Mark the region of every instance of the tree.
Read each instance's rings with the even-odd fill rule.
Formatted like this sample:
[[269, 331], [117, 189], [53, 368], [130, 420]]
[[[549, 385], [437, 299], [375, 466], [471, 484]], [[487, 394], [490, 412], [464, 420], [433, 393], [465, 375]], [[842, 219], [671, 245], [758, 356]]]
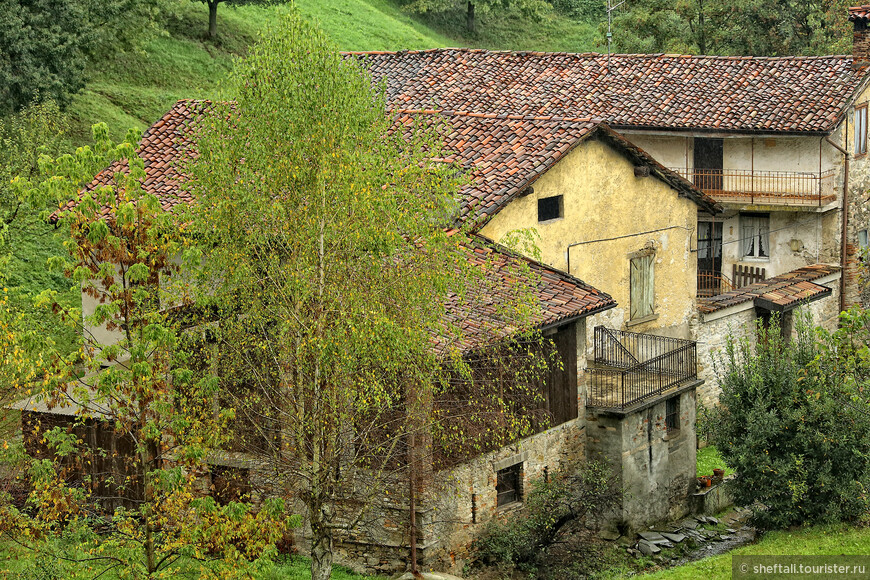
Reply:
[[86, 53], [92, 38], [92, 32], [88, 27], [88, 15], [80, 3], [61, 0], [37, 0], [25, 2], [18, 0], [1, 0], [0, 5], [0, 116], [17, 111], [33, 101], [35, 97], [51, 98], [62, 108], [69, 104], [71, 96], [83, 87], [85, 77]]
[[834, 3], [778, 1], [738, 0], [720, 4], [696, 0], [668, 3], [657, 0], [642, 0], [626, 5], [614, 18], [613, 25], [615, 49], [621, 52], [705, 54], [769, 56], [838, 54], [848, 54], [851, 36], [847, 19], [847, 3], [840, 1]]
[[[163, 306], [178, 299], [179, 284], [167, 282], [177, 270], [174, 260], [184, 244], [172, 215], [162, 209], [157, 198], [142, 191], [143, 163], [135, 153], [136, 135], [117, 145], [109, 141], [106, 126], [95, 126], [95, 145], [42, 164], [48, 179], [34, 183], [34, 196], [56, 195], [63, 201], [93, 179], [94, 170], [117, 158], [125, 160], [95, 188], [86, 189], [58, 213], [60, 223], [69, 233], [69, 259], [55, 263], [94, 301], [93, 313], [85, 316], [82, 349], [69, 355], [39, 351], [38, 383], [19, 384], [19, 397], [40, 402], [55, 410], [71, 407], [72, 419], [58, 419], [56, 415], [26, 414], [24, 434], [35, 456], [30, 471], [32, 487], [25, 511], [8, 502], [0, 502], [0, 530], [15, 541], [55, 554], [61, 559], [100, 568], [99, 575], [117, 568], [134, 577], [150, 577], [200, 563], [203, 571], [226, 565], [243, 570], [247, 561], [257, 560], [278, 537], [286, 520], [280, 501], [267, 501], [257, 513], [238, 501], [222, 508], [195, 491], [205, 469], [205, 454], [222, 442], [220, 426], [230, 409], [215, 417], [209, 402], [214, 395], [215, 383], [194, 373], [185, 343], [189, 341]], [[62, 309], [47, 290], [39, 299], [58, 313], [58, 322], [80, 327], [80, 313]], [[54, 552], [56, 545], [46, 539], [72, 537], [81, 545], [76, 553]], [[16, 358], [28, 360], [26, 348]]]
[[[870, 483], [870, 412], [864, 395], [868, 374], [866, 346], [851, 342], [859, 336], [863, 339], [867, 336], [867, 314], [857, 317], [844, 315], [845, 327], [832, 334], [821, 332], [818, 341], [806, 315], [797, 315], [795, 339], [782, 338], [778, 320], [774, 316], [768, 328], [758, 325], [754, 349], [747, 341], [729, 341], [719, 374], [722, 387], [719, 417], [712, 437], [723, 457], [738, 472], [738, 485], [734, 488], [735, 502], [756, 507], [754, 518], [761, 526], [779, 528], [809, 522], [852, 520], [865, 514], [868, 507], [867, 487]], [[858, 374], [853, 363], [858, 363], [863, 370]]]
[[[468, 364], [457, 349], [464, 342], [445, 318], [445, 299], [464, 300], [468, 252], [463, 233], [444, 229], [456, 213], [457, 168], [432, 160], [441, 158], [438, 135], [410, 118], [399, 126], [386, 110], [382, 93], [372, 93], [371, 80], [353, 59], [344, 59], [320, 32], [292, 14], [264, 35], [233, 73], [233, 103], [211, 105], [194, 125], [196, 154], [185, 167], [186, 186], [197, 201], [187, 219], [192, 237], [200, 242], [198, 286], [206, 290], [198, 301], [222, 321], [214, 333], [220, 358], [222, 393], [244, 421], [236, 438], [268, 465], [269, 491], [301, 502], [310, 529], [312, 578], [329, 578], [336, 537], [364, 520], [365, 508], [388, 492], [418, 487], [412, 466], [420, 468], [432, 438], [433, 402], [452, 377], [469, 377]], [[506, 441], [530, 425], [528, 421], [489, 422], [490, 442]], [[529, 304], [504, 301], [515, 329], [522, 331]], [[496, 395], [480, 414], [511, 406]], [[410, 485], [398, 483], [410, 471]]]
[[162, 18], [177, 0], [0, 0], [0, 117], [19, 111], [37, 99], [51, 99], [63, 110], [68, 106], [72, 98], [85, 84], [87, 66], [108, 54], [141, 47], [143, 43], [164, 29]]
[[266, 6], [286, 3], [292, 0], [199, 0], [208, 5], [209, 13], [208, 37], [215, 40], [217, 33], [217, 8], [220, 3], [225, 3], [231, 6], [254, 5]]
[[496, 9], [515, 8], [520, 10], [529, 16], [537, 15], [551, 7], [549, 3], [544, 0], [406, 0], [405, 4], [408, 10], [425, 13], [440, 13], [464, 10], [466, 15], [466, 28], [469, 33], [476, 34], [477, 30], [477, 16], [480, 12], [484, 14]]

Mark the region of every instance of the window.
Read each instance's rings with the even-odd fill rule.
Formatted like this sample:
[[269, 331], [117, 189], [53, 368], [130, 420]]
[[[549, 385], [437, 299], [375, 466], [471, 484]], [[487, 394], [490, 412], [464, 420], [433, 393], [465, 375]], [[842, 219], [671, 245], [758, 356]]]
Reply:
[[854, 118], [854, 151], [855, 155], [864, 155], [867, 151], [867, 133], [868, 109], [866, 103], [862, 105], [856, 106]]
[[654, 253], [646, 253], [631, 258], [630, 263], [630, 320], [642, 319], [653, 315], [654, 295]]
[[497, 471], [497, 507], [498, 507], [522, 501], [522, 469], [523, 463], [521, 462]]
[[665, 423], [667, 432], [671, 433], [680, 429], [680, 424], [679, 397], [672, 397], [666, 401], [666, 412]]
[[246, 501], [250, 495], [249, 470], [245, 468], [232, 467], [228, 466], [211, 465], [209, 466], [211, 478], [212, 495], [219, 505], [226, 505], [231, 502]]
[[741, 214], [740, 218], [741, 228], [742, 250], [742, 256], [750, 258], [769, 258], [770, 254], [769, 249], [769, 216], [766, 214]]
[[563, 196], [559, 195], [545, 198], [540, 198], [538, 201], [538, 221], [541, 222], [559, 218], [563, 216]]
[[870, 243], [870, 239], [868, 239], [868, 229], [863, 229], [858, 232], [858, 242], [859, 248], [863, 250], [863, 249], [867, 248]]

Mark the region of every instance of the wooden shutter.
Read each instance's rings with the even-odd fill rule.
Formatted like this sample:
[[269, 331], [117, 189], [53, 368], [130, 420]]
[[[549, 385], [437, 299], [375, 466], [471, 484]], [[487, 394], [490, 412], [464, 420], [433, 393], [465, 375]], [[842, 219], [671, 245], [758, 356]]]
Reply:
[[654, 254], [630, 259], [630, 319], [634, 320], [653, 314], [654, 292], [654, 273], [653, 264]]

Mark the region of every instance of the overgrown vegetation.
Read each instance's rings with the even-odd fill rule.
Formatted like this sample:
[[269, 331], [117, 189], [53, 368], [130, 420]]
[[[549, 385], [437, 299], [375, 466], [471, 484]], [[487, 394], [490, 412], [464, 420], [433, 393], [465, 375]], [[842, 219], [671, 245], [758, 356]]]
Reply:
[[622, 495], [612, 471], [608, 465], [600, 460], [589, 460], [574, 472], [553, 475], [550, 479], [542, 479], [533, 482], [521, 511], [494, 518], [488, 522], [481, 537], [476, 541], [477, 556], [483, 564], [513, 567], [526, 571], [537, 570], [546, 560], [550, 548], [562, 539], [571, 526], [587, 526], [594, 530], [600, 518], [619, 505]]
[[866, 392], [870, 360], [870, 315], [867, 311], [853, 310], [840, 315], [841, 327], [835, 332], [814, 331], [806, 314], [794, 313], [796, 335], [789, 340], [782, 336], [779, 320], [774, 315], [768, 328], [759, 323], [754, 346], [747, 340], [729, 341], [718, 371], [722, 388], [720, 411], [713, 439], [726, 463], [738, 471], [739, 483], [734, 489], [736, 503], [753, 507], [755, 521], [764, 528], [782, 528], [798, 524], [855, 520], [866, 514], [869, 505], [867, 487], [870, 483], [870, 415]]

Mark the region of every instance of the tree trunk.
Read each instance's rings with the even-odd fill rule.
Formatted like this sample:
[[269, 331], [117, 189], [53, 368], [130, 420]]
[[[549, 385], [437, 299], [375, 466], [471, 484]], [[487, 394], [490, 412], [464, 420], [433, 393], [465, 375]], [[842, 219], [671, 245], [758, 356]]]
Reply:
[[707, 54], [706, 46], [705, 29], [704, 3], [703, 0], [699, 0], [698, 4], [699, 14], [699, 51], [702, 56]]
[[466, 25], [468, 32], [476, 35], [476, 28], [475, 7], [474, 3], [470, 0], [468, 0], [467, 4]]
[[329, 580], [331, 576], [333, 561], [333, 551], [331, 531], [324, 524], [322, 514], [312, 514], [311, 519], [312, 536], [311, 541], [311, 565], [310, 567], [312, 580]]
[[209, 20], [208, 37], [213, 40], [216, 36], [217, 24], [217, 10], [218, 4], [221, 0], [206, 0], [209, 8]]

